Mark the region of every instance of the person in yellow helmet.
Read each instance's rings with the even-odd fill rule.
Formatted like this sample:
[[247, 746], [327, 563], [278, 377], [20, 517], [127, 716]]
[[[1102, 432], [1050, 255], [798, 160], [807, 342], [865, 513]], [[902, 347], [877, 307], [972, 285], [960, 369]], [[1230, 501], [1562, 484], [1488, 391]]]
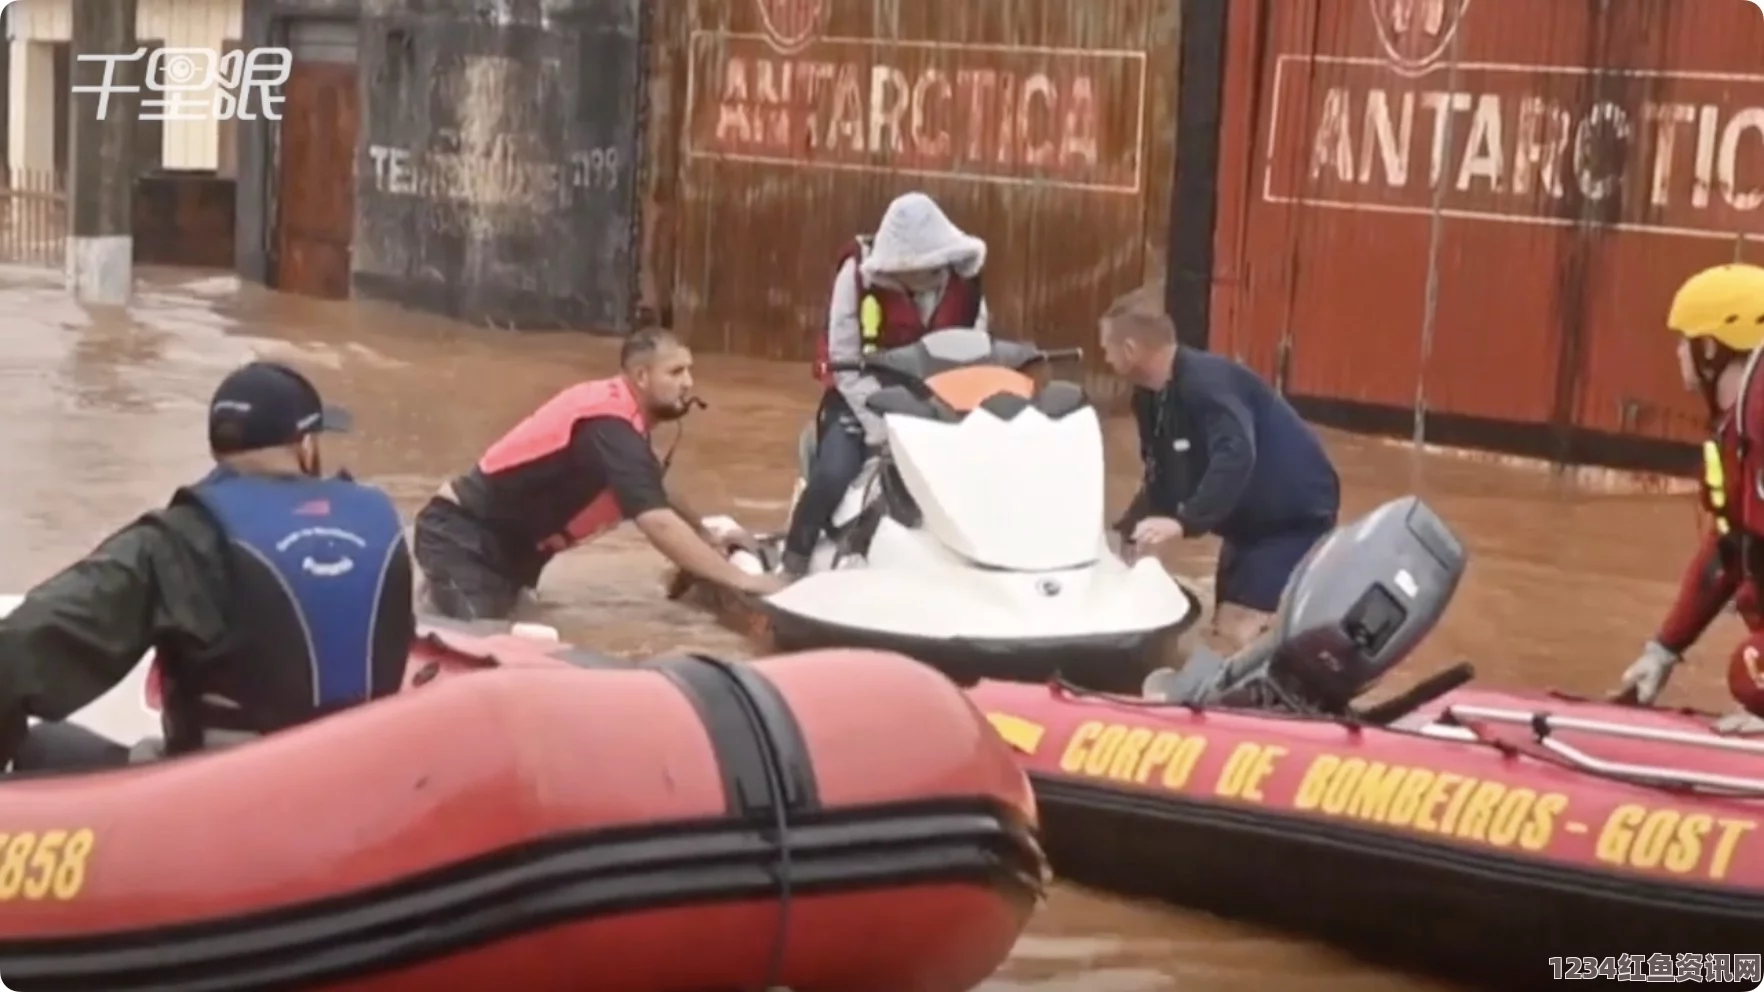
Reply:
[[1764, 734], [1764, 595], [1764, 496], [1746, 481], [1764, 478], [1764, 376], [1756, 371], [1764, 342], [1764, 268], [1740, 263], [1709, 268], [1691, 277], [1675, 294], [1666, 323], [1678, 336], [1678, 360], [1687, 387], [1701, 392], [1710, 413], [1711, 437], [1703, 445], [1702, 495], [1711, 524], [1684, 576], [1676, 599], [1659, 630], [1624, 674], [1615, 700], [1646, 705], [1654, 703], [1685, 651], [1698, 640], [1722, 608], [1733, 601], [1750, 632], [1730, 657], [1728, 687], [1742, 709], [1717, 721], [1716, 729], [1722, 733]]

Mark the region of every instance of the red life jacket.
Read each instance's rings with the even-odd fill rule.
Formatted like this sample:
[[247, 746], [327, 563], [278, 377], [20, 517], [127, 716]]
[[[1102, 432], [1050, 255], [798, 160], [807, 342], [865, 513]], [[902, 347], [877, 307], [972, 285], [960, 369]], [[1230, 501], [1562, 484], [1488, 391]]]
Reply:
[[[836, 273], [848, 262], [853, 262], [853, 274], [860, 303], [860, 326], [863, 336], [862, 351], [864, 355], [912, 344], [932, 331], [973, 326], [979, 315], [983, 298], [980, 275], [964, 276], [951, 269], [943, 293], [929, 320], [922, 319], [912, 295], [896, 287], [870, 283], [863, 277], [860, 263], [869, 250], [868, 238], [855, 239], [838, 258]], [[829, 368], [829, 337], [824, 329], [819, 337], [813, 371], [816, 378], [829, 388], [835, 379]], [[881, 318], [873, 325], [863, 317], [868, 300], [873, 300]]]
[[1705, 444], [1704, 502], [1715, 515], [1718, 533], [1739, 535], [1741, 583], [1735, 598], [1738, 611], [1751, 633], [1730, 656], [1727, 685], [1735, 701], [1755, 715], [1764, 716], [1764, 608], [1764, 540], [1764, 433], [1764, 375], [1758, 370], [1763, 349], [1748, 356], [1735, 408], [1711, 442]]
[[[642, 411], [623, 376], [577, 384], [558, 393], [492, 445], [478, 463], [477, 469], [487, 477], [562, 451], [570, 445], [576, 424], [584, 420], [600, 417], [615, 417], [626, 421], [641, 434], [649, 433]], [[609, 486], [568, 522], [563, 533], [549, 536], [540, 542], [537, 549], [554, 553], [590, 540], [620, 523], [621, 511]]]

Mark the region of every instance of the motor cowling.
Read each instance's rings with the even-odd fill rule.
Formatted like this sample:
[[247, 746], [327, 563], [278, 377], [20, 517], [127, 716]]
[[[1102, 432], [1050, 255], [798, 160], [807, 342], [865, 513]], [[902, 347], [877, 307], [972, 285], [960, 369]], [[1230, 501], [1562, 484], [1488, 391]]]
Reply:
[[1146, 694], [1180, 702], [1207, 705], [1270, 707], [1328, 713], [1345, 713], [1350, 703], [1405, 659], [1442, 618], [1467, 565], [1467, 550], [1450, 528], [1417, 496], [1389, 501], [1361, 519], [1330, 534], [1313, 549], [1290, 578], [1268, 634], [1229, 659], [1198, 650], [1181, 672], [1157, 672], [1146, 681]]

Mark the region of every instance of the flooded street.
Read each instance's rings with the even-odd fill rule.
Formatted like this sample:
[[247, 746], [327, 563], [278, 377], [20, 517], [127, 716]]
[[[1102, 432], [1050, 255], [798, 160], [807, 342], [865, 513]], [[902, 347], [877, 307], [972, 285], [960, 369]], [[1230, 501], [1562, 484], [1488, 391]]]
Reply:
[[[11, 469], [0, 478], [1, 591], [21, 592], [206, 470], [205, 404], [223, 372], [252, 356], [292, 362], [356, 415], [358, 431], [326, 448], [330, 461], [389, 489], [408, 514], [503, 431], [562, 385], [611, 372], [617, 344], [581, 335], [511, 335], [368, 304], [334, 304], [277, 295], [223, 276], [147, 271], [130, 312], [87, 313], [64, 296], [58, 277], [10, 269], [0, 273], [0, 310], [9, 315], [0, 360], [0, 435]], [[1609, 689], [1659, 621], [1692, 548], [1697, 525], [1691, 496], [1592, 491], [1541, 471], [1425, 454], [1374, 441], [1331, 435], [1352, 515], [1408, 490], [1425, 494], [1472, 546], [1471, 570], [1445, 623], [1402, 675], [1403, 682], [1465, 658], [1492, 684], [1597, 693]], [[1267, 988], [1301, 979], [1304, 988], [1349, 991], [1440, 987], [1349, 959], [1321, 947], [1216, 920], [1059, 889], [1034, 924], [992, 992], [1218, 992]], [[688, 419], [673, 462], [683, 490], [702, 510], [732, 514], [756, 529], [780, 524], [793, 470], [794, 440], [817, 395], [805, 367], [700, 356], [699, 390], [712, 407]], [[690, 648], [737, 656], [753, 649], [698, 609], [663, 600], [663, 561], [628, 529], [557, 561], [546, 573], [539, 616], [573, 641], [628, 656]], [[1719, 709], [1726, 699], [1721, 677], [1738, 622], [1725, 616], [1673, 684], [1669, 701]], [[1111, 454], [1125, 473], [1137, 470], [1130, 422], [1111, 421]], [[1187, 546], [1167, 562], [1184, 575], [1209, 575], [1211, 546]], [[1136, 479], [1121, 473], [1111, 480], [1111, 508], [1124, 504]]]

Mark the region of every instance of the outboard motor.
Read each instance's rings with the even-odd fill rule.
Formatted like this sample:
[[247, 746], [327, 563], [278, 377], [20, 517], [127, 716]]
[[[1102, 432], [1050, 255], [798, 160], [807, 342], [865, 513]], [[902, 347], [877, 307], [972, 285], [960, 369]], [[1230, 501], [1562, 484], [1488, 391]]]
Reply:
[[1359, 521], [1337, 529], [1308, 554], [1289, 580], [1269, 633], [1227, 660], [1201, 647], [1180, 671], [1165, 669], [1148, 676], [1143, 693], [1149, 698], [1193, 705], [1278, 709], [1310, 714], [1344, 715], [1352, 701], [1408, 656], [1440, 620], [1467, 566], [1467, 551], [1451, 529], [1417, 496], [1390, 501]]

